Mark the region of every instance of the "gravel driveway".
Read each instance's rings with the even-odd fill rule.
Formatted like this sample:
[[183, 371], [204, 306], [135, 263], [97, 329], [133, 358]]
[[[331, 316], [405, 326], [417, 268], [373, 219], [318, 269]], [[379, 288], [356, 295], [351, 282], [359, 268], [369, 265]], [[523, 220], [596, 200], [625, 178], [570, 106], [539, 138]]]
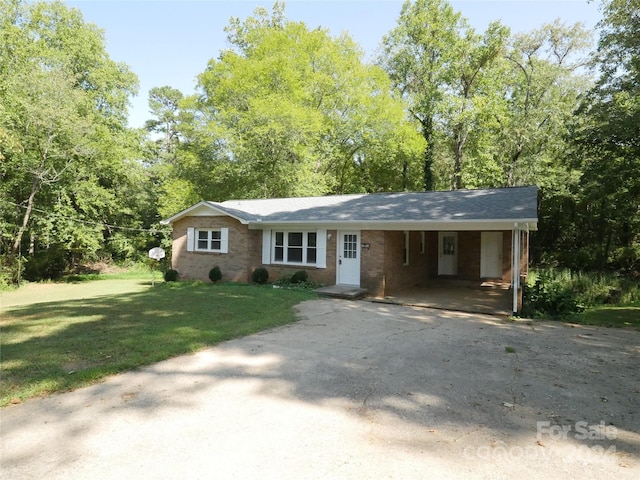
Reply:
[[370, 303], [324, 299], [305, 302], [298, 307], [302, 321], [114, 377], [98, 385], [5, 408], [1, 413], [1, 474], [6, 479], [139, 479], [266, 479], [571, 478], [636, 479], [640, 474], [640, 332], [573, 326], [548, 322], [509, 322], [493, 317]]

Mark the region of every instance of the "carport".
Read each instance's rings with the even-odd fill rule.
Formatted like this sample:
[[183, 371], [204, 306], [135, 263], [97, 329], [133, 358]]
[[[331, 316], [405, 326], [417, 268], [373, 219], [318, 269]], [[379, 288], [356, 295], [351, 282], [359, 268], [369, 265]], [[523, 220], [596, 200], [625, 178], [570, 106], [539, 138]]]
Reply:
[[475, 313], [508, 316], [512, 314], [512, 288], [508, 283], [496, 282], [453, 282], [441, 281], [429, 286], [419, 286], [406, 289], [396, 294], [379, 297], [372, 297], [372, 301], [394, 304]]

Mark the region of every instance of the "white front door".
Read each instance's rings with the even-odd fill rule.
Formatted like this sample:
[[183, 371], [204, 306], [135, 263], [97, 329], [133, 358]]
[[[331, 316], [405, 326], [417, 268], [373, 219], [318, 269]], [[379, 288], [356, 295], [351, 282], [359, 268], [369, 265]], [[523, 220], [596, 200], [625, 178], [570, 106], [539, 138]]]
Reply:
[[438, 251], [439, 249], [438, 268], [438, 275], [457, 275], [457, 260], [458, 238], [457, 232], [439, 232]]
[[502, 232], [481, 232], [481, 263], [480, 267], [481, 273], [481, 278], [502, 278], [502, 256], [503, 234]]
[[360, 232], [354, 231], [350, 232], [339, 232], [337, 259], [337, 275], [336, 284], [360, 286]]

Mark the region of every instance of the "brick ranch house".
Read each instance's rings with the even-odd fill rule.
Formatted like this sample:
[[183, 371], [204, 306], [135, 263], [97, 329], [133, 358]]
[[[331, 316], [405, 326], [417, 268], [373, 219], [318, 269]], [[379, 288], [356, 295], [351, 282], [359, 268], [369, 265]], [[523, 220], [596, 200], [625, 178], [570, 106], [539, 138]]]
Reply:
[[305, 269], [311, 280], [329, 285], [348, 285], [366, 288], [371, 296], [381, 297], [419, 285], [428, 287], [431, 282], [446, 279], [474, 282], [490, 279], [511, 284], [514, 294], [514, 312], [518, 311], [518, 291], [521, 279], [527, 273], [529, 232], [537, 229], [537, 187], [517, 187], [497, 189], [344, 195], [316, 197], [226, 201], [221, 203], [202, 201], [162, 221], [173, 226], [172, 265], [183, 279], [208, 280], [208, 271], [218, 265], [226, 281], [250, 282], [254, 268], [266, 267], [270, 280]]

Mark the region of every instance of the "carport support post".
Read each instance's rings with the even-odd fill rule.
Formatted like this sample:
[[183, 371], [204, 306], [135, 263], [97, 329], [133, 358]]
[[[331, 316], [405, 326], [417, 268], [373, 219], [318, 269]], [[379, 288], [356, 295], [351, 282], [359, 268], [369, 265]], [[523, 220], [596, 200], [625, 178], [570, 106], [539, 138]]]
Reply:
[[513, 311], [514, 315], [518, 313], [518, 295], [520, 276], [520, 231], [517, 223], [515, 223], [512, 235], [512, 274], [513, 282], [512, 280], [513, 290]]

